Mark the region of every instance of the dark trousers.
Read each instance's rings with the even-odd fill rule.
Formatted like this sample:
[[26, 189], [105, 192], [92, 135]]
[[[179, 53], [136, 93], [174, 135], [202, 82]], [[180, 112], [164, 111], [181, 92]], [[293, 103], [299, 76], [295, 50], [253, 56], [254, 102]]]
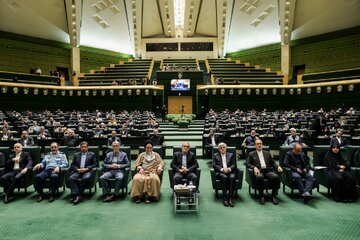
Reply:
[[272, 195], [275, 196], [277, 195], [278, 190], [280, 186], [280, 180], [278, 176], [275, 172], [267, 170], [268, 169], [261, 169], [259, 174], [255, 176], [255, 181], [257, 188], [258, 188], [260, 197], [263, 197], [264, 187], [264, 179], [267, 179], [269, 182], [270, 186], [272, 190]]
[[91, 172], [89, 171], [82, 174], [81, 174], [78, 172], [74, 172], [70, 175], [69, 179], [69, 183], [71, 190], [71, 194], [74, 195], [78, 196], [82, 196], [86, 187], [89, 186], [91, 177]]
[[221, 172], [217, 174], [217, 179], [218, 177], [221, 181], [223, 196], [224, 199], [231, 198], [234, 196], [235, 185], [236, 179], [236, 173], [231, 173], [231, 172], [227, 174]]
[[[313, 185], [314, 179], [312, 175], [308, 172], [304, 174], [300, 174], [297, 172], [292, 172], [292, 176], [294, 179], [296, 185], [300, 192], [301, 193], [302, 193], [306, 192], [311, 193]], [[305, 180], [305, 188], [303, 182], [303, 181], [303, 177]]]
[[120, 188], [121, 188], [124, 176], [124, 175], [123, 171], [117, 170], [111, 170], [102, 174], [102, 175], [99, 179], [99, 183], [101, 186], [102, 187], [103, 195], [108, 195], [109, 193], [109, 181], [110, 179], [114, 179], [115, 183], [115, 188], [114, 193], [116, 196], [119, 195]]
[[54, 195], [59, 187], [60, 183], [60, 178], [59, 173], [53, 173], [53, 169], [47, 169], [49, 170], [44, 170], [36, 175], [35, 178], [35, 188], [38, 193], [38, 194], [42, 195], [43, 194], [43, 190], [45, 183], [46, 179], [50, 179], [50, 183], [51, 195]]
[[351, 200], [355, 200], [357, 199], [356, 184], [354, 178], [353, 178], [351, 173], [346, 171], [340, 172], [336, 171], [332, 171], [329, 175], [329, 179], [332, 190], [332, 197], [333, 197], [335, 201]]
[[21, 182], [24, 176], [20, 171], [11, 171], [7, 173], [0, 178], [0, 184], [4, 187], [4, 191], [5, 193], [8, 197], [13, 196], [15, 187]]
[[191, 181], [192, 181], [194, 186], [195, 185], [198, 189], [198, 179], [195, 173], [190, 172], [186, 173], [184, 173], [176, 172], [173, 177], [173, 185], [183, 184], [182, 183], [182, 179], [187, 179], [189, 183]]

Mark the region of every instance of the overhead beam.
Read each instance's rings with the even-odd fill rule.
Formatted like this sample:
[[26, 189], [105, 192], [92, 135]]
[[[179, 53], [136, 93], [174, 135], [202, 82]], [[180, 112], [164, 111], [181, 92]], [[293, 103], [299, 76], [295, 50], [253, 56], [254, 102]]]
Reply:
[[279, 0], [279, 18], [280, 26], [281, 42], [284, 46], [284, 44], [289, 44], [291, 40], [291, 35], [293, 27], [295, 11], [296, 0]]
[[82, 0], [64, 0], [65, 6], [65, 10], [67, 19], [68, 31], [70, 43], [73, 47], [79, 47], [80, 43], [81, 22], [82, 14]]

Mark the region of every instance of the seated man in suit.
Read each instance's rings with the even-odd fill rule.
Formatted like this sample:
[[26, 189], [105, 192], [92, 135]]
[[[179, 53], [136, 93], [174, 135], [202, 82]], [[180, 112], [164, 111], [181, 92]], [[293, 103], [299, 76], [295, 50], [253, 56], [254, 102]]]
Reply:
[[60, 185], [60, 174], [63, 169], [68, 167], [68, 163], [66, 155], [58, 150], [58, 143], [54, 142], [50, 144], [51, 152], [46, 154], [43, 159], [42, 162], [36, 165], [33, 170], [36, 171], [42, 169], [42, 171], [35, 176], [35, 188], [39, 195], [37, 201], [37, 202], [41, 202], [43, 199], [43, 190], [46, 179], [50, 179], [50, 183], [51, 193], [50, 197], [49, 202], [53, 202], [55, 199], [55, 194]]
[[291, 128], [290, 130], [290, 134], [286, 139], [284, 143], [285, 146], [292, 146], [297, 143], [302, 144], [304, 146], [306, 146], [306, 144], [302, 142], [302, 140], [300, 136], [296, 134], [296, 130], [295, 128]]
[[250, 146], [254, 146], [255, 145], [255, 141], [259, 139], [260, 138], [256, 136], [256, 132], [253, 128], [250, 133], [250, 136], [247, 136], [242, 143], [242, 145], [240, 146], [246, 147]]
[[121, 146], [121, 141], [120, 137], [116, 136], [116, 134], [117, 134], [115, 130], [114, 129], [111, 133], [111, 137], [109, 137], [107, 142], [107, 146], [112, 146], [113, 142], [114, 142], [116, 141], [120, 143]]
[[[88, 151], [88, 143], [83, 141], [80, 145], [80, 152], [75, 153], [73, 161], [71, 165], [71, 174], [69, 178], [69, 182], [71, 190], [71, 202], [75, 205], [81, 202], [85, 187], [89, 184], [91, 177], [93, 167], [98, 167], [98, 163], [96, 154], [94, 152]], [[81, 179], [81, 181], [78, 180]]]
[[62, 139], [62, 145], [65, 146], [71, 147], [75, 147], [79, 146], [80, 141], [78, 136], [76, 135], [75, 134], [74, 130], [70, 129], [67, 130], [68, 134], [66, 136], [65, 134], [63, 138]]
[[0, 183], [4, 188], [5, 197], [4, 198], [4, 203], [8, 203], [12, 200], [15, 188], [17, 184], [21, 182], [28, 170], [28, 169], [32, 167], [33, 162], [29, 153], [27, 152], [23, 152], [23, 147], [19, 142], [14, 145], [14, 153], [10, 155], [9, 159], [4, 165], [6, 173], [0, 178]]
[[249, 155], [246, 164], [247, 167], [253, 170], [255, 177], [255, 183], [258, 188], [260, 197], [259, 199], [260, 205], [265, 203], [264, 195], [263, 190], [264, 192], [264, 179], [268, 179], [272, 189], [272, 202], [276, 205], [278, 204], [277, 195], [278, 189], [280, 185], [280, 181], [278, 175], [274, 171], [282, 172], [282, 168], [275, 163], [271, 156], [270, 152], [263, 150], [263, 142], [259, 139], [255, 141], [255, 146], [256, 150], [249, 153]]
[[25, 130], [23, 130], [22, 133], [20, 140], [19, 138], [19, 142], [22, 146], [26, 147], [27, 146], [32, 146], [34, 145], [34, 141], [32, 137], [29, 136], [27, 131]]
[[236, 160], [235, 155], [227, 151], [227, 145], [223, 142], [218, 144], [219, 152], [216, 152], [213, 156], [213, 161], [212, 165], [215, 171], [216, 178], [220, 179], [222, 184], [223, 202], [224, 206], [228, 207], [229, 206], [234, 207], [234, 203], [233, 199], [235, 190], [236, 176]]
[[332, 146], [336, 145], [341, 147], [342, 148], [347, 146], [348, 145], [348, 141], [347, 138], [343, 137], [343, 133], [342, 129], [337, 129], [336, 132], [335, 136], [332, 138], [331, 138], [330, 142], [330, 146]]
[[[310, 170], [310, 165], [308, 160], [305, 154], [302, 150], [302, 145], [298, 143], [296, 145], [295, 143], [293, 150], [288, 151], [285, 155], [284, 160], [284, 165], [285, 167], [289, 167], [292, 171], [292, 177], [293, 177], [298, 188], [303, 197], [304, 197], [305, 201], [312, 196], [311, 194], [312, 188], [314, 181], [312, 170]], [[305, 187], [305, 189], [302, 181], [302, 177], [306, 178]]]
[[220, 142], [219, 136], [217, 135], [215, 135], [215, 130], [210, 128], [209, 133], [205, 140], [205, 156], [208, 158], [212, 157], [211, 156], [213, 147], [217, 147]]
[[[103, 202], [109, 202], [113, 200], [118, 197], [121, 185], [122, 185], [122, 181], [126, 181], [126, 179], [123, 179], [124, 173], [125, 168], [130, 167], [130, 162], [125, 152], [120, 151], [120, 142], [114, 141], [112, 144], [112, 151], [107, 153], [103, 165], [105, 171], [99, 179], [99, 184], [101, 185], [103, 193]], [[111, 178], [115, 178], [115, 187], [114, 194], [110, 194], [109, 191], [108, 180]]]
[[205, 141], [205, 145], [210, 146], [216, 147], [219, 143], [219, 138], [215, 133], [214, 129], [210, 129], [209, 134]]
[[153, 144], [155, 146], [163, 146], [165, 145], [164, 140], [164, 139], [163, 135], [159, 134], [159, 133], [158, 129], [154, 129], [153, 131], [153, 135], [150, 136], [149, 139]]
[[[182, 150], [174, 153], [173, 159], [170, 166], [173, 170], [174, 174], [173, 179], [173, 185], [183, 184], [182, 183], [182, 178], [186, 178], [190, 184], [191, 181], [197, 188], [198, 186], [198, 176], [196, 176], [196, 169], [198, 168], [198, 164], [195, 153], [189, 151], [190, 147], [190, 143], [186, 142], [182, 144]], [[191, 198], [189, 199], [190, 203], [192, 203], [193, 199]]]

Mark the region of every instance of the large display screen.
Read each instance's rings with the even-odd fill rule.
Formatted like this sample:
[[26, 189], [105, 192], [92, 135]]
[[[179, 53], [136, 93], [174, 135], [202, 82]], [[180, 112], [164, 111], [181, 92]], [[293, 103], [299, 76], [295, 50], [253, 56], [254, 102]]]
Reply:
[[170, 83], [171, 85], [171, 91], [190, 91], [190, 79], [172, 79]]

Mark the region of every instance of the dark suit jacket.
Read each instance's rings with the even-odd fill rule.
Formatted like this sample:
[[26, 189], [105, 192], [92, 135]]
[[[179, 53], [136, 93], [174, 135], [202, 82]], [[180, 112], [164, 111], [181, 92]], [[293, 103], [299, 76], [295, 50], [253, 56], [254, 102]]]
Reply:
[[[215, 171], [216, 175], [222, 171], [220, 170], [224, 167], [223, 166], [221, 155], [220, 152], [216, 152], [213, 156], [213, 164], [212, 164]], [[231, 172], [235, 172], [236, 168], [236, 164], [235, 155], [229, 152], [226, 152], [226, 159], [227, 167], [231, 169]]]
[[114, 141], [118, 141], [120, 144], [121, 146], [121, 141], [120, 137], [116, 136], [114, 140], [112, 137], [108, 138], [107, 144], [108, 146], [112, 146], [112, 144]]
[[159, 134], [160, 135], [154, 136], [156, 135], [151, 135], [149, 138], [149, 139], [154, 145], [155, 146], [162, 146], [164, 142], [164, 138], [163, 136]]
[[[206, 139], [205, 144], [206, 145], [212, 145], [211, 135], [210, 137], [209, 135]], [[215, 135], [214, 136], [216, 145], [218, 145], [220, 141], [219, 136]]]
[[[20, 156], [20, 164], [19, 162], [20, 170], [21, 170], [25, 168], [31, 168], [33, 164], [33, 162], [31, 156], [28, 152], [22, 152]], [[9, 156], [9, 160], [5, 163], [5, 166], [4, 166], [6, 170], [4, 171], [8, 172], [13, 171], [14, 165], [14, 161], [11, 160], [17, 155], [14, 153]]]
[[[287, 167], [291, 168], [291, 170], [296, 172], [296, 167], [297, 169], [296, 163], [295, 156], [292, 150], [290, 150], [285, 154], [284, 161], [284, 166]], [[301, 167], [300, 167], [302, 170], [305, 169], [309, 170], [310, 169], [310, 165], [308, 160], [304, 152], [301, 152], [300, 154], [301, 160], [300, 165], [301, 163]]]
[[[256, 150], [255, 150], [251, 152], [250, 152], [247, 160], [246, 165], [248, 168], [253, 169], [256, 167], [260, 170], [261, 168], [260, 160]], [[266, 168], [269, 169], [274, 168], [272, 169], [277, 170], [278, 165], [273, 160], [269, 151], [263, 150], [264, 160], [265, 160]]]
[[[198, 163], [196, 157], [196, 156], [193, 152], [189, 151], [186, 156], [186, 161], [187, 167], [190, 173], [191, 172], [196, 173], [196, 169], [198, 168]], [[174, 154], [173, 159], [170, 165], [174, 172], [174, 173], [179, 172], [182, 166], [182, 157], [183, 155], [181, 151], [179, 151]]]
[[[86, 168], [90, 171], [95, 167], [98, 167], [98, 162], [96, 156], [96, 154], [90, 151], [89, 150], [86, 154], [85, 167]], [[71, 164], [71, 168], [72, 172], [78, 172], [76, 171], [80, 168], [82, 152], [78, 152], [76, 153], [75, 153], [73, 161]]]
[[68, 136], [64, 136], [62, 140], [62, 145], [65, 146], [71, 147], [75, 147], [79, 146], [80, 142], [79, 137], [77, 136], [72, 137]]
[[341, 137], [341, 145], [339, 142], [337, 138], [336, 137], [332, 137], [334, 138], [331, 138], [330, 142], [330, 146], [337, 145], [341, 147], [344, 147], [348, 145], [348, 141], [347, 138], [343, 137]]
[[21, 146], [25, 146], [25, 142], [26, 142], [26, 146], [32, 146], [34, 145], [34, 141], [32, 137], [28, 137], [26, 140], [22, 138], [19, 139], [19, 143], [23, 145]]

